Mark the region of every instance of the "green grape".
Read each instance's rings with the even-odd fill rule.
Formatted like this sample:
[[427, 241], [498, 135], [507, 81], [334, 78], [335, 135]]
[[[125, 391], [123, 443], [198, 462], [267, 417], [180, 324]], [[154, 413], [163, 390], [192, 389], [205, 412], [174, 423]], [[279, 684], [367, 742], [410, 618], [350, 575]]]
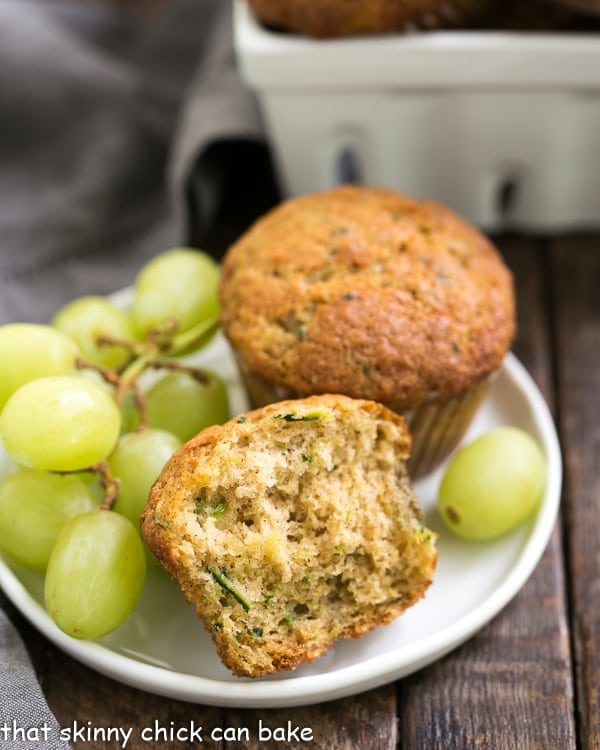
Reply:
[[10, 323], [0, 327], [0, 412], [8, 399], [19, 387], [32, 380], [49, 375], [67, 374], [74, 371], [76, 358], [79, 353], [77, 345], [70, 337], [46, 325], [23, 323]]
[[135, 341], [135, 332], [133, 322], [127, 313], [102, 296], [87, 296], [76, 299], [62, 307], [53, 318], [52, 325], [57, 329], [68, 335], [78, 344], [85, 359], [92, 363], [110, 368], [116, 368], [125, 362], [130, 356], [129, 349], [116, 345], [100, 345], [97, 338], [103, 335], [122, 340]]
[[18, 463], [28, 467], [56, 471], [75, 471], [89, 467], [106, 458], [116, 444], [119, 435], [121, 422], [120, 412], [114, 401], [101, 387], [90, 381], [76, 376], [50, 376], [32, 381], [22, 386], [8, 400], [0, 417], [0, 437], [9, 456]]
[[188, 440], [206, 427], [215, 424], [221, 424], [229, 418], [229, 405], [226, 387], [222, 380], [213, 373], [206, 373], [207, 382], [202, 382], [188, 373], [176, 371], [167, 374], [153, 385], [146, 395], [146, 404], [149, 423], [154, 427], [166, 430], [176, 435], [184, 442]]
[[96, 505], [98, 505], [104, 501], [106, 497], [106, 490], [102, 476], [98, 471], [90, 470], [82, 470], [84, 471], [69, 472], [67, 476], [75, 477], [85, 486], [87, 491], [94, 500]]
[[96, 509], [75, 517], [64, 526], [52, 551], [46, 572], [44, 593], [46, 609], [56, 624], [66, 633], [76, 638], [89, 640], [101, 637], [121, 625], [132, 612], [139, 599], [145, 579], [146, 560], [141, 538], [129, 520], [112, 511]]
[[514, 528], [531, 515], [539, 504], [544, 493], [546, 469], [544, 456], [537, 442], [527, 433], [516, 427], [504, 426], [492, 430], [460, 449], [451, 460], [442, 479], [439, 490], [438, 507], [441, 516], [446, 525], [459, 536], [473, 540], [487, 540], [501, 536]]
[[168, 251], [157, 256], [143, 267], [135, 280], [132, 314], [138, 331], [143, 334], [160, 327], [166, 321], [170, 319], [177, 321], [179, 331], [186, 331], [200, 323], [218, 317], [219, 307], [217, 292], [220, 272], [217, 262], [208, 255], [196, 250], [183, 248]]
[[96, 505], [87, 487], [74, 475], [61, 475], [33, 469], [21, 468], [0, 481], [0, 549], [13, 559], [27, 567], [41, 572], [45, 570], [53, 547], [60, 531], [68, 520], [77, 515], [90, 510]]
[[[139, 424], [139, 415], [133, 391], [129, 388], [125, 393], [122, 402], [118, 404], [121, 415], [121, 433], [129, 432], [135, 430]], [[115, 398], [116, 392], [115, 385], [110, 383], [98, 372], [92, 369], [84, 368], [79, 371], [79, 376], [94, 383], [107, 393], [111, 398]]]
[[181, 444], [177, 437], [163, 430], [145, 429], [123, 435], [108, 460], [112, 474], [119, 480], [118, 497], [113, 509], [125, 516], [138, 528], [140, 515], [146, 503], [151, 487], [156, 480], [165, 463]]
[[123, 401], [119, 406], [121, 414], [121, 434], [135, 431], [139, 425], [140, 421], [138, 409], [133, 392], [134, 391], [128, 390], [125, 394]]

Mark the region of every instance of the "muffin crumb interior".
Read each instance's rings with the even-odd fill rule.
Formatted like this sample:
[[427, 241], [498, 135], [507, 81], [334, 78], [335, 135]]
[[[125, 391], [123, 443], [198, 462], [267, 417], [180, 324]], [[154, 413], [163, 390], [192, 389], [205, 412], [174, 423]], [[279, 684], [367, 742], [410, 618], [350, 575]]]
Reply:
[[164, 510], [166, 494], [159, 498], [145, 524], [150, 527], [170, 512], [168, 535], [177, 535], [177, 545], [157, 549], [206, 624], [225, 663], [237, 673], [254, 676], [292, 667], [323, 654], [338, 637], [359, 635], [392, 619], [422, 596], [432, 576], [435, 563], [434, 535], [423, 527], [418, 504], [406, 475], [407, 433], [401, 421], [374, 417], [370, 409], [350, 408], [345, 398], [341, 410], [307, 400], [272, 406], [251, 414], [202, 447], [183, 495], [174, 501], [183, 511]]

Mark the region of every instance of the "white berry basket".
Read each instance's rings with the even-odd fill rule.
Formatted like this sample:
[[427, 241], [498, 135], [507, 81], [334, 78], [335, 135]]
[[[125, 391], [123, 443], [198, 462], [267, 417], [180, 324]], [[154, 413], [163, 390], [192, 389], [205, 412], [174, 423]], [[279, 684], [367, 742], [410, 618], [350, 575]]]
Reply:
[[268, 30], [257, 22], [244, 0], [234, 0], [235, 49], [241, 75], [257, 96], [269, 137], [283, 194], [296, 195], [351, 181], [391, 186], [417, 197], [439, 199], [486, 230], [521, 229], [550, 231], [599, 227], [600, 223], [600, 36], [589, 33], [559, 33], [449, 31], [321, 40]]

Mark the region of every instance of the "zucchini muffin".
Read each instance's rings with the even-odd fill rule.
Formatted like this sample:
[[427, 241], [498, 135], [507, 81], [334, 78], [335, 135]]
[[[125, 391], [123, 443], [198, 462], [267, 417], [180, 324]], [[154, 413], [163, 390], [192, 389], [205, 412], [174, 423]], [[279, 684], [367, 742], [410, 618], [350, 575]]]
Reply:
[[315, 38], [330, 38], [369, 34], [380, 34], [406, 30], [455, 28], [472, 23], [482, 18], [487, 10], [497, 0], [258, 0], [248, 0], [248, 4], [259, 21], [272, 28], [296, 32]]
[[334, 395], [326, 395], [270, 405], [202, 432], [172, 456], [153, 488], [142, 516], [142, 535], [166, 570], [176, 579], [213, 638], [222, 661], [236, 675], [254, 677], [292, 668], [323, 655], [338, 638], [361, 636], [377, 626], [386, 624], [422, 598], [434, 575], [437, 558], [435, 535], [422, 525], [421, 512], [407, 477], [406, 463], [411, 441], [402, 418], [376, 403]]
[[480, 232], [441, 204], [414, 200], [388, 188], [346, 186], [289, 199], [260, 219], [225, 253], [221, 282], [222, 328], [232, 347], [253, 406], [320, 393], [336, 393], [377, 401], [406, 417], [412, 436], [411, 477], [423, 476], [442, 461], [460, 441], [512, 341], [516, 327], [512, 277], [494, 246]]

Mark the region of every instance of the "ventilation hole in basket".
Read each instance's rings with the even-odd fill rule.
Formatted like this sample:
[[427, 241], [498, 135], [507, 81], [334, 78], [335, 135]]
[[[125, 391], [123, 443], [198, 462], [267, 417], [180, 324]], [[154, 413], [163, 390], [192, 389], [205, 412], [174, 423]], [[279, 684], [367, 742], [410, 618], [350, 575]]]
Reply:
[[499, 182], [496, 188], [495, 197], [495, 206], [497, 214], [503, 218], [508, 218], [514, 213], [519, 196], [519, 181], [516, 176], [512, 175], [506, 177]]
[[336, 184], [358, 184], [362, 182], [362, 172], [358, 158], [355, 152], [350, 147], [345, 147], [335, 155], [334, 166], [334, 176]]

